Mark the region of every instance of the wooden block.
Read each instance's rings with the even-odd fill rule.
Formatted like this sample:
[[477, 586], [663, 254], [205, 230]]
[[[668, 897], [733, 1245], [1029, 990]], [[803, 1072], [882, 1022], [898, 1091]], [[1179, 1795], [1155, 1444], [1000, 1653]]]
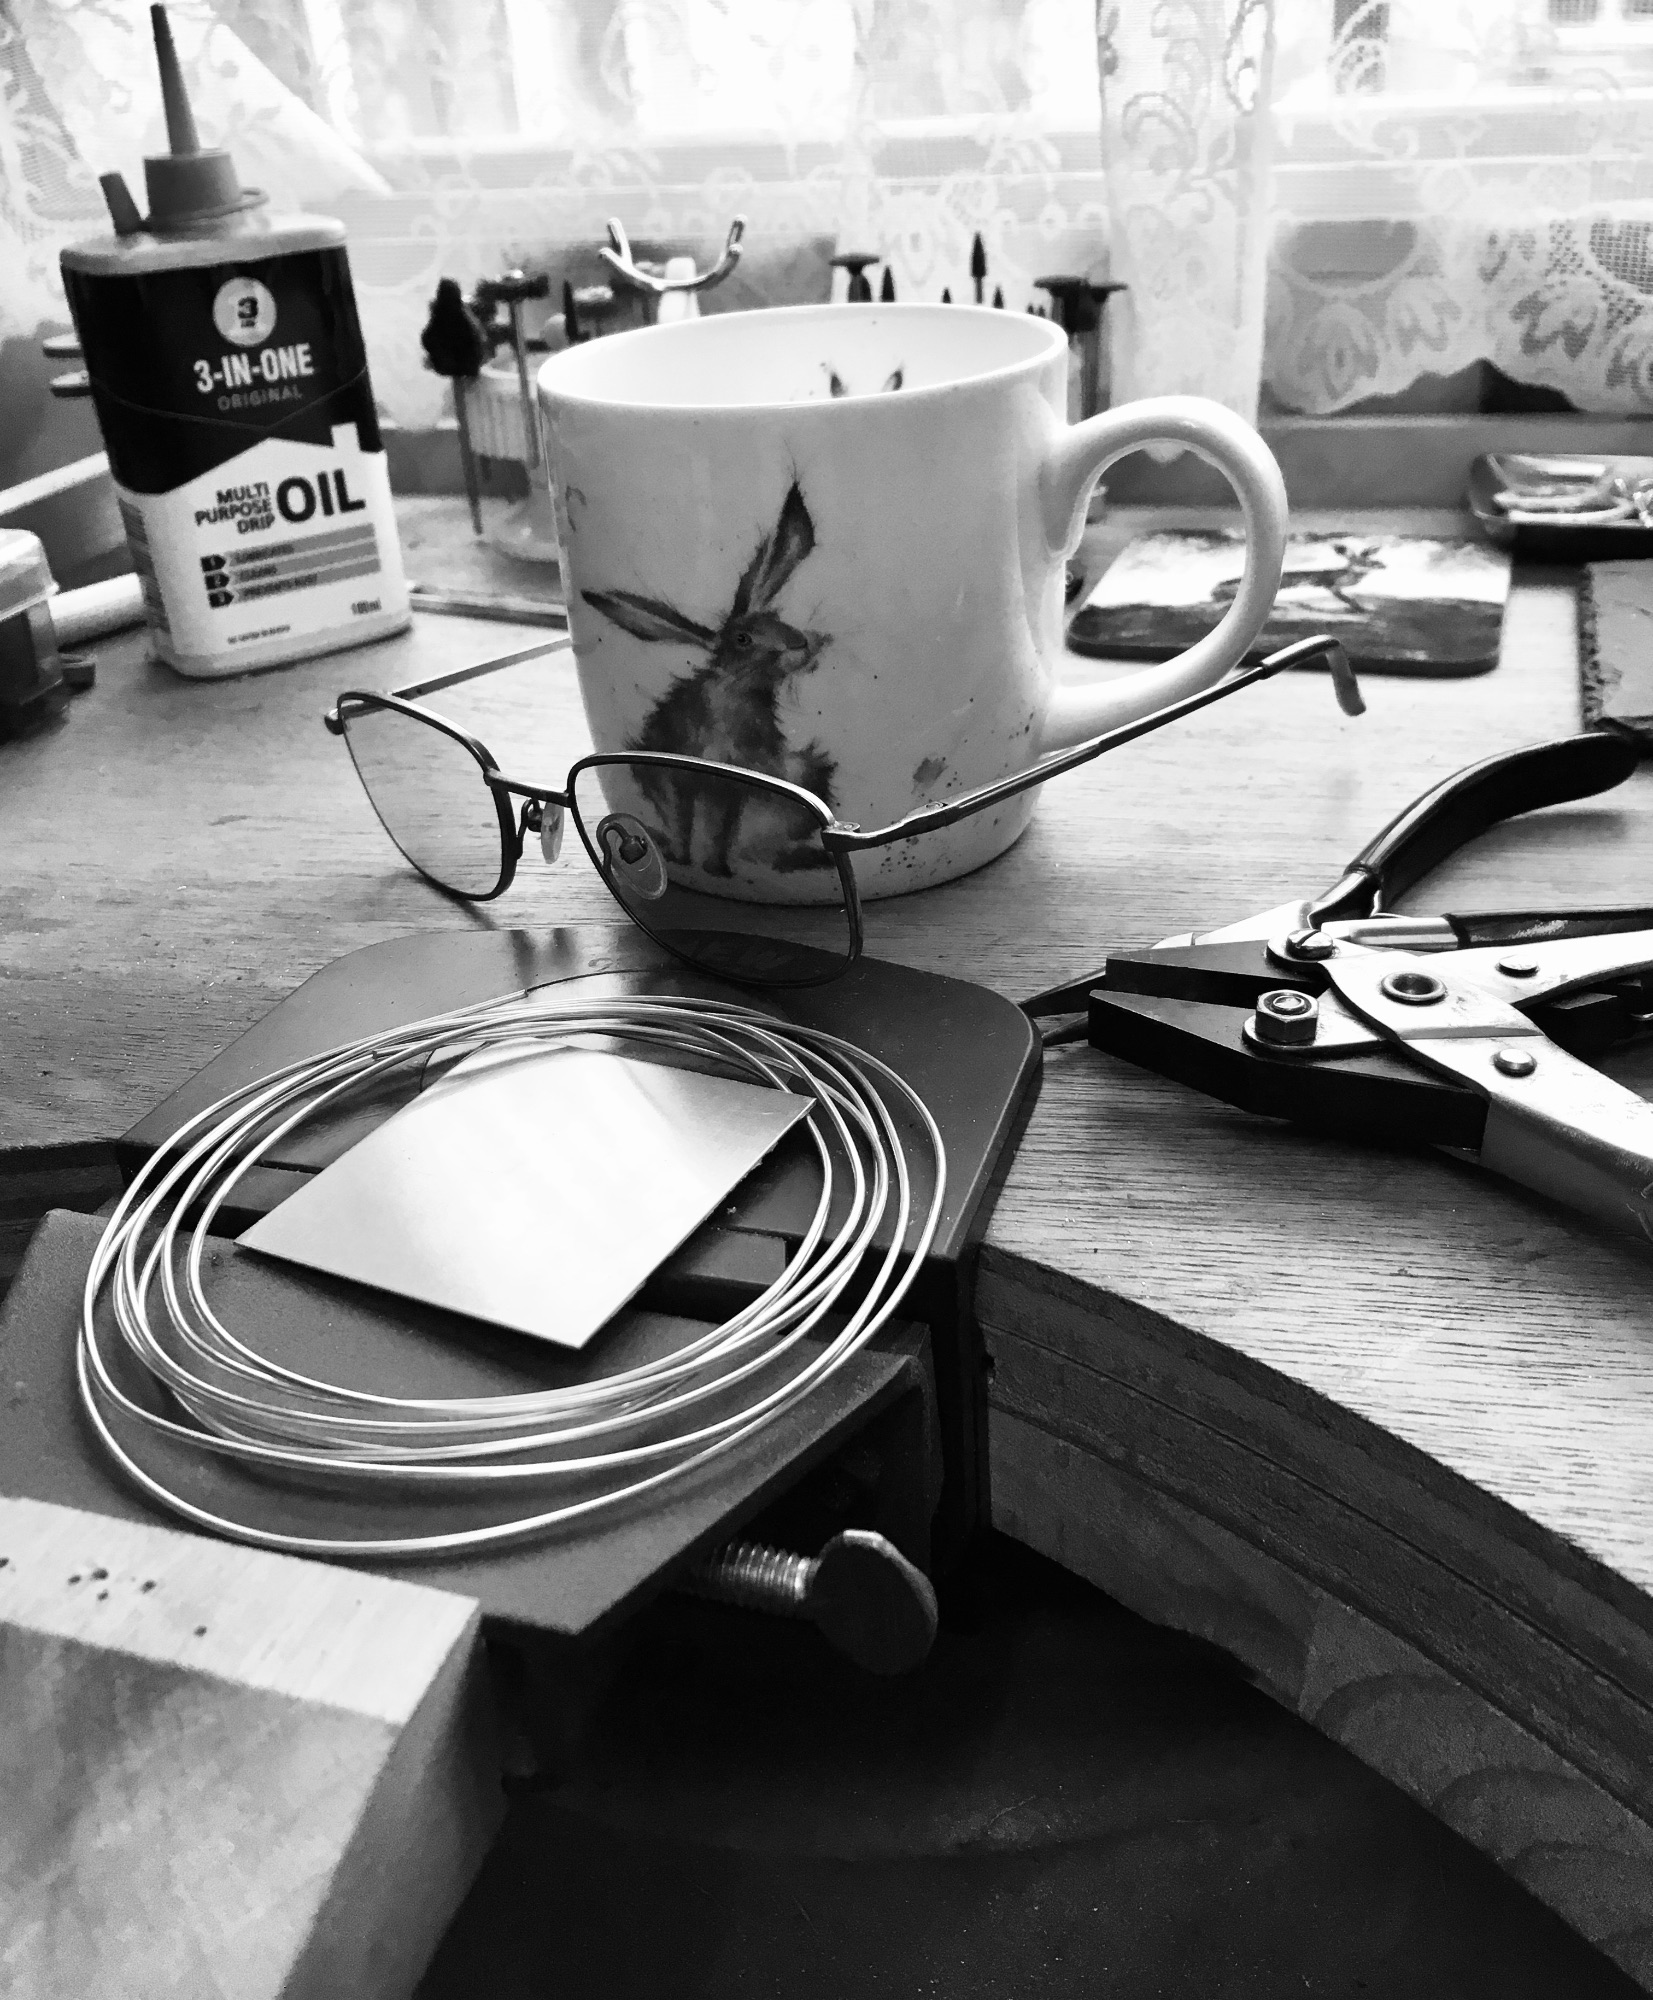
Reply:
[[1647, 749], [1653, 750], [1653, 562], [1627, 561], [1587, 565], [1579, 589], [1580, 666], [1584, 721], [1591, 726], [1606, 724], [1638, 738]]
[[28, 1500], [0, 1499], [0, 1939], [0, 1990], [21, 2000], [130, 2000], [130, 1996], [251, 2000], [405, 1995], [413, 1986], [488, 1847], [503, 1809], [474, 1602], [414, 1583], [385, 1580]]

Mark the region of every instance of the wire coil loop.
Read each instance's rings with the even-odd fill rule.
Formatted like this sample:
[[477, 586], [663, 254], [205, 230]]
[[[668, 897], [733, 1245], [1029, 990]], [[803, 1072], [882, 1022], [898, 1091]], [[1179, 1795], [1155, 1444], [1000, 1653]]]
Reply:
[[[87, 1275], [77, 1350], [79, 1400], [106, 1452], [150, 1498], [198, 1528], [290, 1554], [412, 1557], [515, 1544], [653, 1495], [737, 1448], [824, 1383], [892, 1319], [920, 1270], [940, 1224], [947, 1176], [943, 1138], [923, 1099], [887, 1064], [831, 1035], [721, 1001], [634, 997], [593, 1000], [542, 992], [456, 1010], [298, 1062], [228, 1095], [193, 1117], [139, 1172], [109, 1220]], [[595, 1038], [810, 1097], [813, 1107], [798, 1128], [812, 1137], [822, 1176], [810, 1225], [779, 1278], [734, 1316], [671, 1352], [593, 1380], [499, 1396], [408, 1397], [331, 1382], [284, 1366], [234, 1334], [208, 1300], [204, 1272], [213, 1222], [247, 1174], [309, 1121], [346, 1109], [412, 1066], [490, 1050], [535, 1054]], [[143, 1460], [141, 1437], [226, 1460], [264, 1480], [325, 1488], [348, 1515], [351, 1495], [423, 1501], [523, 1495], [506, 1519], [412, 1534], [291, 1533], [192, 1500]], [[914, 1175], [892, 1097], [920, 1138], [931, 1186], [917, 1225]]]

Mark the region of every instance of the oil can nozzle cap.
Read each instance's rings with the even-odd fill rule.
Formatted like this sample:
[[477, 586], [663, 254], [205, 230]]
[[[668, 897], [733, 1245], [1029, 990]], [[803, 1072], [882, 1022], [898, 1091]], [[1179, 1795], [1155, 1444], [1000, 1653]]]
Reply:
[[148, 229], [164, 232], [245, 209], [265, 200], [261, 191], [242, 189], [234, 162], [226, 149], [202, 147], [164, 5], [151, 6], [151, 18], [169, 141], [170, 153], [145, 158], [145, 176], [149, 206]]

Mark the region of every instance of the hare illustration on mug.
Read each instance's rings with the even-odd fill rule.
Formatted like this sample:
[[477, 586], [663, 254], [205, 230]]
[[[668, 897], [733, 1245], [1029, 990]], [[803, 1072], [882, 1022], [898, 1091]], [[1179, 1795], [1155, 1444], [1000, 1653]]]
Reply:
[[[834, 760], [816, 743], [794, 749], [785, 738], [778, 708], [783, 687], [815, 665], [830, 636], [791, 625], [773, 608], [779, 593], [815, 547], [814, 527], [798, 482], [793, 478], [773, 533], [763, 536], [736, 587], [729, 609], [715, 630], [662, 601], [623, 590], [581, 590], [583, 600], [629, 634], [647, 642], [687, 644], [706, 650], [707, 664], [675, 682], [654, 704], [630, 748], [638, 751], [679, 753], [765, 773], [804, 786], [833, 807]], [[700, 817], [703, 866], [708, 876], [731, 877], [743, 819], [757, 802], [750, 788], [714, 785], [664, 769], [639, 766], [635, 778], [664, 822], [661, 844], [669, 861], [686, 869], [694, 863], [696, 820]], [[830, 865], [807, 814], [766, 798], [760, 808], [782, 841], [763, 857], [768, 867], [782, 871]]]
[[[828, 375], [830, 396], [835, 400], [864, 392], [850, 386], [831, 363], [822, 363]], [[880, 386], [880, 393], [891, 393], [899, 390], [904, 386], [905, 369], [899, 364], [885, 377]]]

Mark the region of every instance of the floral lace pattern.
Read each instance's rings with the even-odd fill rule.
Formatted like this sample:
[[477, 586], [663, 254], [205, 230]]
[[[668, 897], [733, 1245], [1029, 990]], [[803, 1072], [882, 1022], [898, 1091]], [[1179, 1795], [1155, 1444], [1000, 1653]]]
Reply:
[[1114, 271], [1133, 285], [1116, 326], [1116, 377], [1125, 393], [1194, 388], [1251, 415], [1258, 375], [1277, 404], [1322, 415], [1487, 361], [1518, 381], [1558, 389], [1585, 412], [1645, 414], [1653, 376], [1653, 24], [1617, 5], [1559, 10], [1535, 0], [1307, 0], [1102, 0], [1099, 28]]
[[1282, 231], [1271, 264], [1266, 379], [1270, 392], [1286, 407], [1320, 415], [1405, 389], [1422, 374], [1447, 375], [1486, 359], [1515, 380], [1556, 388], [1584, 411], [1632, 415], [1653, 412], [1653, 215], [1598, 210], [1536, 217], [1517, 226], [1459, 217], [1422, 218], [1404, 226], [1405, 248], [1392, 269], [1343, 285], [1303, 276], [1292, 267], [1293, 233]]
[[[723, 306], [822, 296], [833, 248], [879, 252], [902, 298], [968, 297], [970, 244], [982, 235], [993, 285], [1021, 310], [1046, 272], [1106, 273], [1131, 287], [1109, 310], [1116, 397], [1194, 390], [1254, 414], [1260, 384], [1284, 407], [1324, 414], [1489, 360], [1515, 379], [1559, 389], [1586, 411], [1641, 413], [1653, 403], [1653, 27], [1615, 1], [1557, 12], [1546, 0], [1097, 0], [1093, 23], [1082, 0], [171, 0], [173, 23], [206, 142], [231, 144], [245, 182], [268, 189], [274, 208], [311, 207], [345, 218], [379, 400], [399, 422], [424, 427], [443, 412], [445, 385], [423, 370], [417, 335], [436, 284], [528, 259], [560, 270], [619, 213], [643, 254], [714, 254], [733, 211], [749, 215], [748, 257]], [[163, 145], [144, 0], [0, 0], [0, 336], [64, 321], [56, 258], [62, 243], [107, 227], [96, 175], [117, 167], [140, 192], [142, 155]]]
[[1305, 0], [1279, 0], [1291, 74], [1276, 78], [1277, 139], [1264, 375], [1271, 394], [1289, 408], [1320, 415], [1488, 360], [1517, 381], [1554, 388], [1589, 413], [1645, 414], [1653, 381], [1653, 176], [1648, 166], [1653, 128], [1653, 22], [1632, 5], [1553, 6], [1545, 0], [1359, 0], [1339, 5], [1335, 35], [1322, 8], [1317, 44]]
[[1097, 15], [1103, 106], [1103, 155], [1113, 245], [1112, 274], [1131, 288], [1111, 314], [1115, 398], [1193, 391], [1213, 397], [1248, 417], [1255, 415], [1262, 346], [1271, 127], [1268, 111], [1274, 48], [1272, 0], [1104, 0]]

